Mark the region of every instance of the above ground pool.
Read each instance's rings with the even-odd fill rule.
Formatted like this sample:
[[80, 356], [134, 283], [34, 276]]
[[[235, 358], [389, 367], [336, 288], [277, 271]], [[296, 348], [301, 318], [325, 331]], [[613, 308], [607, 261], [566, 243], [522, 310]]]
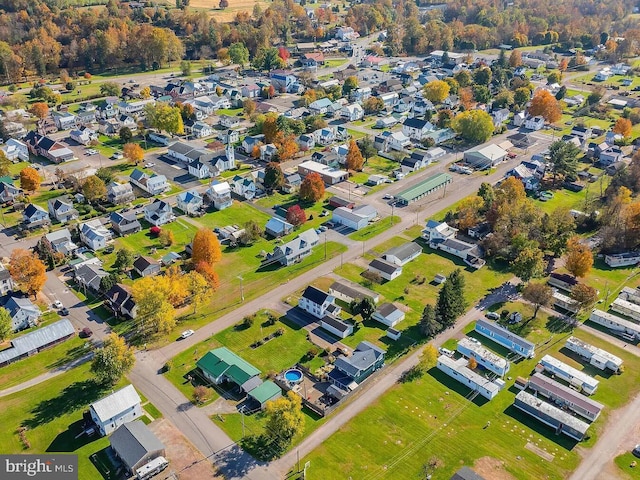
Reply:
[[297, 369], [290, 369], [285, 372], [284, 376], [287, 381], [292, 384], [294, 384], [299, 383], [302, 379], [303, 375], [301, 371]]

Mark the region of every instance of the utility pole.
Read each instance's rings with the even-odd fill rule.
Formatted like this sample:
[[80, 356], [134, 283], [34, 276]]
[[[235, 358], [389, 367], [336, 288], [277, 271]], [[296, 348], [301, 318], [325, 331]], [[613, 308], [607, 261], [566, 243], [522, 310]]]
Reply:
[[243, 284], [243, 280], [242, 276], [238, 276], [238, 278], [240, 281], [240, 286], [241, 298], [241, 302], [244, 302], [245, 298], [244, 297]]
[[324, 249], [324, 259], [326, 262], [327, 256], [327, 235], [325, 232], [324, 238], [325, 236]]

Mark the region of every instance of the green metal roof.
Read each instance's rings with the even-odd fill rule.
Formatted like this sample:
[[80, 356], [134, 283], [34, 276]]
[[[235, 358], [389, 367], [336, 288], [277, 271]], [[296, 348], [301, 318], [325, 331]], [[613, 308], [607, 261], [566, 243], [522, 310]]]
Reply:
[[221, 347], [210, 351], [196, 363], [197, 367], [208, 373], [213, 377], [218, 378], [224, 374], [228, 379], [239, 385], [241, 385], [251, 378], [260, 374], [260, 370], [255, 367], [225, 347]]
[[405, 201], [409, 202], [432, 190], [441, 186], [446, 183], [450, 182], [452, 179], [451, 175], [444, 173], [440, 173], [430, 177], [418, 184], [399, 193], [396, 197]]
[[274, 399], [282, 394], [280, 387], [273, 382], [268, 380], [249, 392], [249, 395], [257, 401], [263, 406], [267, 401]]

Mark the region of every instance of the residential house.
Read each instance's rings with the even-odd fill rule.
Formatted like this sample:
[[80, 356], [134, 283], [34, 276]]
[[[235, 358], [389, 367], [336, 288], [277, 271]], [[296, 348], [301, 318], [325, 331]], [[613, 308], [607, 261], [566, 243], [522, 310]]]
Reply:
[[405, 313], [400, 309], [391, 303], [384, 303], [377, 307], [372, 316], [372, 319], [377, 321], [389, 327], [394, 327], [401, 321], [405, 318]]
[[5, 155], [7, 159], [15, 163], [22, 161], [29, 161], [29, 151], [27, 145], [23, 142], [19, 140], [13, 138], [9, 138], [3, 145], [0, 145], [0, 149]]
[[297, 173], [292, 174], [285, 174], [285, 182], [282, 188], [283, 192], [288, 193], [292, 193], [297, 192], [300, 188], [302, 181], [301, 176]]
[[414, 118], [408, 118], [403, 122], [402, 133], [406, 136], [417, 141], [421, 141], [426, 138], [426, 134], [433, 130], [434, 126], [428, 121], [422, 119]]
[[52, 111], [51, 115], [57, 128], [60, 130], [67, 130], [72, 128], [76, 126], [76, 116], [70, 112], [60, 111]]
[[123, 236], [140, 231], [142, 227], [134, 212], [112, 212], [109, 217], [112, 228], [118, 235]]
[[23, 192], [20, 188], [16, 187], [10, 183], [4, 181], [0, 181], [0, 203], [4, 204], [15, 201], [15, 199], [21, 196]]
[[418, 244], [414, 242], [408, 242], [404, 244], [390, 249], [383, 253], [382, 258], [386, 261], [402, 267], [419, 256], [422, 252], [422, 247]]
[[247, 155], [251, 155], [255, 146], [258, 146], [264, 142], [264, 134], [258, 134], [260, 135], [247, 136], [243, 139], [241, 147]]
[[309, 112], [313, 115], [323, 115], [327, 113], [329, 108], [333, 102], [328, 97], [324, 97], [313, 102], [308, 106]]
[[340, 111], [340, 116], [348, 121], [356, 121], [362, 119], [364, 116], [364, 109], [357, 103], [352, 104], [344, 106]]
[[402, 132], [396, 132], [384, 131], [382, 134], [374, 138], [374, 143], [378, 149], [387, 152], [391, 150], [399, 151], [403, 151], [411, 145], [411, 140]]
[[510, 362], [504, 358], [483, 347], [476, 339], [471, 339], [468, 337], [464, 337], [458, 341], [456, 349], [462, 355], [469, 359], [473, 358], [479, 366], [503, 378], [510, 368]]
[[176, 204], [178, 209], [179, 209], [188, 215], [196, 215], [202, 210], [203, 204], [203, 198], [198, 192], [194, 190], [182, 192], [176, 196]]
[[105, 306], [118, 317], [124, 317], [134, 319], [137, 314], [137, 307], [128, 286], [118, 283], [117, 282], [105, 295]]
[[604, 327], [628, 341], [636, 343], [640, 337], [640, 325], [634, 321], [628, 320], [616, 315], [596, 309], [593, 309], [588, 320]]
[[384, 260], [379, 259], [375, 259], [370, 262], [368, 267], [368, 271], [379, 274], [378, 275], [382, 278], [388, 281], [390, 281], [396, 278], [402, 274], [402, 267]]
[[272, 143], [264, 145], [259, 145], [260, 159], [265, 162], [269, 162], [273, 160], [277, 156], [278, 152], [277, 147]]
[[441, 355], [437, 360], [436, 367], [445, 374], [461, 383], [473, 391], [477, 391], [480, 395], [489, 400], [493, 399], [500, 392], [500, 387], [495, 383], [487, 379], [482, 375], [476, 373], [468, 367], [468, 361], [464, 358], [454, 359], [445, 355]]
[[82, 126], [77, 129], [72, 130], [69, 137], [77, 143], [81, 145], [87, 146], [93, 141], [98, 139], [98, 135], [96, 131], [86, 126]]
[[238, 130], [230, 129], [226, 129], [219, 133], [219, 137], [221, 142], [226, 145], [238, 143], [239, 141], [240, 134]]
[[127, 386], [105, 397], [90, 405], [89, 409], [90, 415], [102, 436], [106, 436], [115, 431], [118, 427], [128, 422], [141, 418], [143, 415], [140, 398], [132, 384]]
[[102, 267], [101, 262], [97, 263], [86, 263], [76, 268], [74, 273], [76, 282], [79, 287], [90, 290], [95, 293], [102, 292], [101, 283], [103, 278], [110, 276]]
[[298, 302], [298, 307], [317, 318], [320, 319], [328, 315], [340, 315], [341, 307], [335, 304], [335, 297], [313, 286], [307, 286]]
[[168, 146], [171, 142], [171, 138], [166, 135], [160, 133], [154, 132], [149, 132], [148, 135], [148, 139], [153, 142], [159, 145], [164, 146]]
[[76, 125], [88, 125], [92, 124], [96, 122], [96, 116], [97, 112], [96, 105], [90, 102], [82, 103], [76, 113]]
[[315, 138], [313, 134], [303, 134], [298, 137], [297, 142], [299, 147], [301, 151], [306, 151], [311, 149], [315, 147]]
[[276, 246], [273, 252], [267, 255], [266, 262], [278, 262], [284, 266], [288, 266], [298, 262], [312, 253], [313, 247], [319, 243], [319, 238], [317, 233], [312, 228], [301, 233], [294, 239], [284, 244]]
[[144, 219], [151, 224], [158, 227], [167, 223], [172, 222], [175, 218], [172, 207], [166, 202], [156, 198], [152, 203], [145, 206], [143, 210], [144, 214]]
[[121, 184], [116, 182], [110, 182], [107, 186], [107, 201], [114, 205], [118, 205], [132, 202], [136, 198], [132, 187], [130, 183]]
[[366, 100], [371, 97], [372, 93], [372, 91], [370, 87], [361, 87], [351, 91], [351, 96], [353, 100], [353, 101], [357, 102], [362, 103]]
[[199, 179], [209, 178], [211, 175], [210, 169], [207, 164], [203, 163], [199, 160], [196, 160], [188, 164], [188, 170], [189, 174]]
[[296, 76], [291, 71], [287, 70], [272, 70], [270, 73], [270, 82], [277, 92], [292, 92], [297, 80]]
[[66, 228], [46, 234], [45, 237], [50, 243], [54, 252], [62, 254], [66, 256], [74, 253], [78, 248], [78, 247], [72, 240], [70, 231]]
[[195, 138], [203, 138], [211, 136], [214, 132], [213, 128], [209, 125], [201, 121], [196, 121], [185, 125], [185, 131]]
[[243, 392], [248, 392], [262, 383], [259, 377], [260, 372], [257, 368], [250, 364], [226, 347], [220, 347], [206, 353], [203, 357], [196, 362], [196, 366], [200, 371], [205, 379], [214, 384], [218, 385], [224, 382], [232, 383], [239, 387]]
[[120, 114], [116, 118], [121, 128], [125, 127], [129, 128], [132, 132], [137, 130], [137, 123], [134, 117], [131, 116], [126, 114]]
[[79, 218], [79, 213], [73, 206], [71, 199], [65, 196], [48, 200], [48, 211], [51, 218], [61, 223], [66, 223], [72, 220]]
[[369, 298], [376, 304], [379, 300], [379, 295], [375, 292], [359, 285], [341, 279], [332, 283], [329, 288], [328, 293], [336, 298], [349, 304], [354, 301], [360, 301], [365, 298]]
[[476, 320], [475, 331], [478, 333], [506, 348], [510, 351], [525, 358], [533, 358], [535, 355], [535, 344], [513, 333], [506, 328], [501, 326], [495, 322], [483, 318]]
[[155, 276], [161, 272], [161, 266], [159, 262], [151, 257], [145, 256], [140, 256], [133, 262], [133, 270], [141, 277]]
[[508, 120], [510, 112], [508, 108], [501, 108], [503, 109], [494, 110], [491, 114], [493, 120], [494, 126], [498, 126], [502, 124]]
[[365, 381], [369, 376], [384, 366], [385, 357], [386, 351], [367, 341], [362, 341], [357, 346], [353, 353], [349, 356], [341, 355], [337, 357], [334, 364], [334, 368], [328, 375], [330, 382], [344, 392], [348, 392], [352, 391]]
[[595, 393], [600, 382], [583, 371], [573, 367], [549, 355], [544, 355], [536, 367], [537, 372], [545, 371], [549, 374], [561, 379], [568, 383], [573, 387], [583, 392], [588, 395]]
[[598, 156], [598, 160], [599, 164], [605, 167], [616, 163], [621, 161], [624, 156], [624, 154], [619, 146], [611, 146], [599, 152]]
[[135, 168], [130, 176], [130, 182], [144, 191], [153, 196], [161, 194], [169, 188], [169, 185], [165, 176], [163, 175], [152, 174], [151, 176], [144, 172], [136, 168]]
[[466, 264], [474, 268], [479, 269], [486, 263], [482, 258], [483, 254], [479, 246], [465, 242], [456, 238], [458, 230], [450, 226], [445, 222], [438, 222], [431, 220], [426, 223], [426, 227], [422, 232], [422, 237], [429, 242], [429, 246], [435, 249], [439, 249], [463, 259]]
[[41, 207], [37, 205], [33, 204], [28, 204], [24, 211], [22, 212], [23, 224], [28, 228], [34, 228], [50, 224], [50, 219], [47, 211]]
[[126, 469], [127, 473], [132, 475], [136, 478], [150, 478], [144, 475], [145, 469], [154, 466], [154, 468], [164, 468], [169, 463], [164, 459], [165, 451], [165, 447], [143, 421], [136, 420], [120, 425], [112, 434], [109, 439], [111, 450], [122, 463]]
[[636, 265], [640, 263], [640, 251], [632, 251], [616, 254], [608, 254], [604, 256], [605, 263], [609, 266], [614, 268], [619, 267], [625, 267], [632, 266]]
[[256, 185], [254, 181], [251, 177], [242, 177], [237, 175], [232, 178], [230, 185], [231, 185], [232, 192], [240, 198], [246, 200], [251, 200], [255, 197], [256, 193]]
[[529, 168], [524, 162], [519, 165], [515, 167], [507, 172], [506, 177], [514, 177], [520, 180], [523, 184], [525, 189], [530, 191], [534, 191], [538, 189], [542, 177], [537, 170]]
[[541, 130], [545, 124], [545, 119], [541, 116], [530, 116], [525, 120], [524, 127], [529, 130], [536, 131]]
[[339, 338], [343, 339], [352, 334], [353, 334], [353, 325], [333, 316], [328, 315], [320, 319], [320, 327], [334, 335]]
[[402, 159], [401, 164], [400, 162], [402, 172], [406, 174], [407, 173], [414, 172], [422, 169], [427, 167], [431, 162], [431, 157], [427, 152], [423, 151], [415, 150], [408, 156]]
[[11, 296], [7, 301], [4, 306], [11, 318], [12, 324], [12, 331], [15, 332], [28, 328], [37, 326], [41, 313], [40, 309], [27, 298], [20, 298]]
[[120, 114], [127, 114], [129, 115], [143, 112], [146, 105], [156, 103], [155, 99], [144, 99], [131, 102], [126, 102], [122, 101], [117, 103], [115, 106], [117, 110]]
[[385, 183], [389, 183], [390, 181], [388, 176], [384, 175], [370, 175], [367, 180], [366, 184], [370, 186], [376, 186], [381, 185]]
[[306, 161], [298, 164], [298, 173], [304, 177], [312, 173], [318, 173], [322, 178], [325, 184], [330, 185], [334, 185], [346, 180], [348, 177], [348, 172], [326, 166], [314, 161]]
[[567, 340], [564, 347], [578, 354], [582, 358], [590, 362], [588, 363], [603, 371], [609, 370], [618, 373], [623, 364], [623, 360], [607, 351], [591, 345], [576, 337], [571, 336]]
[[217, 182], [211, 184], [206, 192], [207, 197], [213, 202], [214, 206], [217, 210], [221, 210], [232, 206], [233, 202], [231, 192], [231, 187], [228, 182]]
[[9, 271], [5, 266], [0, 263], [0, 296], [3, 296], [14, 290], [15, 285]]
[[393, 107], [397, 104], [399, 100], [399, 96], [397, 92], [393, 91], [392, 92], [382, 93], [378, 97], [383, 103], [385, 108], [389, 110], [394, 108]]
[[219, 124], [223, 127], [227, 128], [231, 128], [235, 127], [240, 123], [240, 119], [237, 117], [225, 115], [221, 115], [219, 118]]
[[348, 27], [342, 26], [337, 29], [335, 34], [335, 38], [344, 41], [350, 41], [359, 38], [359, 33], [355, 31], [352, 27]]
[[26, 144], [30, 153], [36, 156], [40, 155], [55, 163], [60, 163], [71, 160], [76, 157], [75, 156], [74, 152], [62, 144], [48, 137], [33, 131], [31, 131], [23, 138]]
[[287, 235], [293, 231], [294, 226], [278, 217], [271, 217], [266, 224], [265, 229], [265, 233], [270, 236], [274, 238], [278, 238]]
[[103, 225], [99, 219], [93, 219], [80, 224], [79, 228], [81, 241], [93, 251], [99, 250], [106, 247], [107, 243], [111, 242], [112, 238], [112, 234], [108, 228]]
[[259, 97], [261, 93], [261, 89], [258, 85], [254, 84], [249, 84], [251, 85], [246, 85], [241, 88], [241, 90], [242, 96], [251, 99], [257, 98]]
[[109, 118], [107, 119], [103, 119], [99, 120], [98, 127], [98, 132], [108, 136], [113, 136], [118, 134], [121, 127], [120, 124], [116, 118]]

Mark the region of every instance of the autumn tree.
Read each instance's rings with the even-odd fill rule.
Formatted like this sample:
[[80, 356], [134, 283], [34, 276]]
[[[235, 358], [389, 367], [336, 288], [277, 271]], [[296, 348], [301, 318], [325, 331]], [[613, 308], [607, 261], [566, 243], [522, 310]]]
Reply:
[[168, 297], [169, 291], [160, 282], [167, 282], [161, 277], [143, 277], [134, 283], [132, 289], [132, 296], [137, 307], [137, 313], [136, 320], [139, 334], [145, 336], [159, 334], [165, 334], [171, 331], [176, 325], [176, 317], [175, 310]]
[[279, 130], [277, 122], [278, 118], [278, 115], [274, 113], [268, 113], [265, 117], [261, 129], [264, 138], [265, 143], [272, 143], [276, 140]]
[[284, 185], [284, 175], [281, 168], [279, 164], [275, 162], [270, 162], [265, 166], [264, 180], [263, 184], [267, 192], [271, 192], [280, 188]]
[[288, 391], [286, 395], [266, 403], [265, 410], [266, 423], [265, 428], [265, 434], [277, 454], [281, 453], [287, 450], [295, 437], [301, 434], [304, 429], [304, 417], [302, 411], [302, 402], [301, 397], [292, 391]]
[[144, 106], [147, 123], [152, 127], [156, 128], [160, 131], [166, 131], [172, 134], [180, 135], [184, 133], [184, 126], [181, 112], [179, 107], [170, 105], [166, 103], [150, 103]]
[[597, 302], [598, 298], [597, 290], [594, 288], [584, 283], [578, 283], [571, 289], [570, 297], [578, 304], [579, 310], [584, 311], [590, 309]]
[[20, 185], [22, 189], [28, 192], [35, 192], [40, 186], [40, 176], [37, 170], [31, 167], [24, 167], [20, 172]]
[[297, 204], [293, 205], [287, 209], [286, 220], [291, 224], [297, 227], [305, 223], [307, 219], [305, 211]]
[[361, 152], [355, 140], [351, 138], [349, 145], [348, 152], [346, 158], [346, 166], [348, 170], [357, 171], [361, 171], [364, 163], [364, 160]]
[[539, 248], [532, 245], [526, 247], [521, 250], [511, 264], [511, 268], [514, 274], [526, 282], [532, 279], [543, 275], [545, 266], [544, 259], [544, 253]]
[[13, 323], [12, 318], [8, 311], [4, 308], [0, 307], [0, 343], [4, 342], [9, 336], [13, 331]]
[[442, 103], [448, 96], [450, 91], [450, 87], [448, 83], [444, 81], [440, 80], [434, 80], [425, 84], [423, 88], [424, 96], [425, 98], [435, 104]]
[[19, 248], [13, 250], [10, 257], [9, 266], [9, 271], [12, 278], [19, 289], [24, 292], [35, 297], [42, 289], [47, 280], [46, 273], [46, 268], [44, 264], [35, 253]]
[[425, 346], [422, 353], [419, 358], [419, 365], [422, 371], [426, 373], [427, 371], [436, 366], [439, 353], [436, 347], [431, 343], [430, 343]]
[[99, 383], [110, 386], [115, 384], [132, 369], [135, 363], [135, 357], [134, 350], [126, 344], [124, 338], [114, 333], [110, 333], [103, 342], [102, 346], [94, 352], [91, 368], [92, 373], [95, 375]]
[[243, 102], [243, 110], [244, 114], [250, 117], [251, 117], [256, 110], [257, 106], [256, 102], [250, 99], [245, 99]]
[[477, 360], [473, 357], [470, 357], [469, 356], [467, 365], [469, 369], [473, 370], [477, 368], [478, 366]]
[[212, 265], [208, 264], [206, 261], [202, 261], [195, 265], [195, 270], [202, 275], [210, 286], [213, 291], [217, 290], [219, 286], [219, 278]]
[[522, 292], [522, 295], [524, 299], [534, 305], [534, 314], [532, 318], [535, 319], [540, 308], [550, 306], [553, 299], [553, 289], [544, 283], [535, 283], [531, 282], [526, 285]]
[[282, 132], [278, 132], [276, 138], [275, 143], [277, 150], [277, 156], [280, 161], [286, 161], [290, 160], [297, 154], [299, 150], [299, 146], [294, 135], [293, 134], [285, 136]]
[[323, 198], [325, 191], [325, 187], [323, 179], [319, 174], [314, 172], [306, 176], [300, 186], [299, 197], [301, 201], [309, 203], [314, 203]]
[[492, 117], [486, 112], [481, 110], [469, 110], [458, 114], [454, 118], [451, 125], [453, 129], [457, 132], [468, 142], [481, 143], [487, 141], [492, 135], [494, 131], [494, 126]]
[[184, 280], [188, 293], [190, 301], [194, 308], [193, 313], [197, 313], [197, 310], [209, 300], [210, 300], [213, 289], [211, 285], [207, 280], [204, 275], [194, 270], [184, 275]]
[[105, 198], [107, 194], [106, 186], [104, 181], [95, 175], [90, 175], [84, 182], [82, 186], [82, 191], [85, 198], [90, 203], [101, 200]]
[[128, 143], [123, 146], [123, 156], [127, 159], [133, 164], [138, 165], [144, 160], [144, 151], [140, 145], [133, 143]]
[[529, 109], [529, 114], [533, 116], [542, 116], [548, 123], [554, 123], [560, 120], [562, 113], [558, 100], [547, 90], [541, 89], [536, 92], [533, 97]]
[[32, 104], [29, 110], [29, 112], [40, 120], [42, 120], [48, 116], [49, 112], [49, 108], [46, 102], [37, 102]]
[[478, 224], [480, 217], [480, 210], [483, 208], [484, 202], [482, 198], [478, 196], [471, 196], [462, 200], [457, 206], [456, 213], [457, 226], [461, 231], [465, 231], [470, 228]]
[[197, 266], [200, 262], [204, 262], [211, 266], [220, 261], [222, 255], [220, 244], [217, 237], [210, 228], [202, 228], [197, 231], [194, 237], [192, 245], [192, 263]]
[[140, 91], [140, 95], [142, 99], [149, 99], [151, 96], [151, 90], [149, 86], [144, 86]]
[[160, 244], [161, 245], [165, 248], [169, 247], [175, 243], [175, 236], [172, 230], [166, 229], [162, 229], [158, 237], [158, 240]]
[[580, 241], [580, 237], [574, 236], [569, 239], [567, 243], [567, 250], [565, 263], [565, 267], [574, 277], [585, 277], [590, 271], [593, 265], [594, 261], [592, 250], [584, 243]]
[[508, 63], [510, 67], [514, 68], [518, 67], [522, 65], [522, 55], [520, 51], [516, 49], [515, 49], [511, 52]]
[[621, 116], [616, 122], [613, 128], [613, 132], [621, 135], [625, 138], [630, 137], [632, 132], [632, 124], [630, 120]]
[[384, 102], [378, 97], [368, 97], [363, 103], [363, 108], [366, 114], [376, 114], [384, 109]]

